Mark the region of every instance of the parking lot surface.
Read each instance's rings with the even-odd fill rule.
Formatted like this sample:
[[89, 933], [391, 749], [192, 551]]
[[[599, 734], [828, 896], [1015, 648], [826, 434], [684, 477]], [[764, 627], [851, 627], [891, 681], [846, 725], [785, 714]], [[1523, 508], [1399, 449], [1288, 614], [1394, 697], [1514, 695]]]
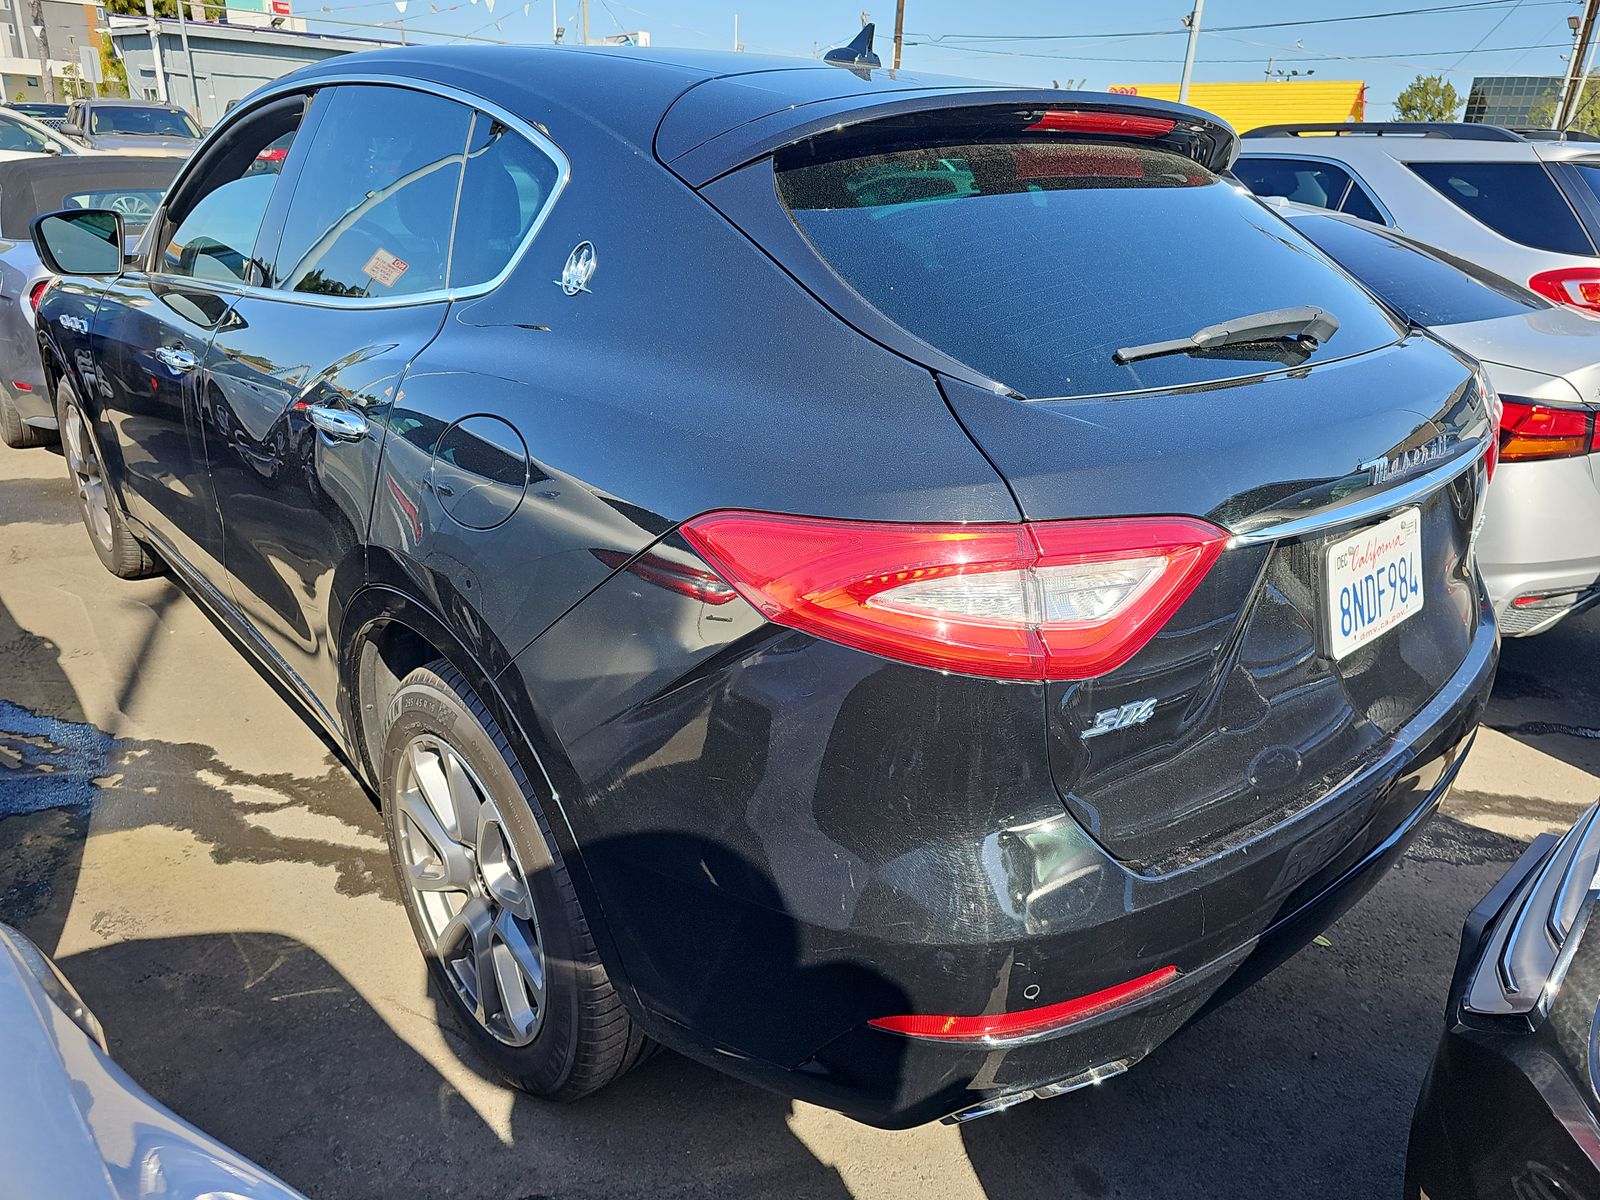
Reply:
[[378, 812], [348, 771], [179, 588], [166, 579], [121, 583], [103, 572], [79, 523], [59, 454], [0, 450], [0, 914], [51, 952], [105, 1025], [115, 1057], [161, 1101], [315, 1198], [735, 1196], [832, 1197], [1381, 1196], [1398, 1194], [1410, 1109], [1433, 1049], [1462, 918], [1532, 835], [1565, 826], [1600, 795], [1599, 615], [1591, 614], [1536, 640], [1507, 643], [1489, 720], [1448, 804], [1404, 862], [1326, 936], [1239, 1000], [1189, 1029], [1127, 1076], [1089, 1093], [1029, 1105], [970, 1126], [887, 1133], [763, 1093], [667, 1053], [588, 1102], [562, 1107], [511, 1094], [492, 1081], [436, 1003], [393, 890]]

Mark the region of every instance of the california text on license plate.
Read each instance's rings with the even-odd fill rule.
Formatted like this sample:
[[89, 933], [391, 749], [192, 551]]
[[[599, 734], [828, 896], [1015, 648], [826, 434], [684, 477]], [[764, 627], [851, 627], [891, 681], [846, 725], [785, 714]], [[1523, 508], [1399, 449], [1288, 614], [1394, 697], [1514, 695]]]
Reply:
[[1424, 603], [1420, 511], [1412, 507], [1327, 547], [1325, 576], [1329, 611], [1330, 649], [1333, 659], [1341, 659], [1420, 611]]

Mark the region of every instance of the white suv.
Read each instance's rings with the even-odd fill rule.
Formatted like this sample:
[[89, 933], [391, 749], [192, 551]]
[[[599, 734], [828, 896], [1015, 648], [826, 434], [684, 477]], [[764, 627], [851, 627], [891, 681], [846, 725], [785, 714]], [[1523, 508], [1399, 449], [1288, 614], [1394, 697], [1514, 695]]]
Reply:
[[1245, 133], [1234, 174], [1256, 194], [1339, 211], [1386, 225], [1527, 286], [1553, 301], [1600, 314], [1600, 141], [1468, 123], [1387, 123], [1367, 124], [1271, 126]]

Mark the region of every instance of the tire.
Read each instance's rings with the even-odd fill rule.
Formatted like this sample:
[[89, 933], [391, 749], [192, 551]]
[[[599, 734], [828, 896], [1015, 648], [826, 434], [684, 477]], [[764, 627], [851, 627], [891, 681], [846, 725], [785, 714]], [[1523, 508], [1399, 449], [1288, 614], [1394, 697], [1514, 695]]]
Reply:
[[43, 446], [51, 440], [49, 432], [26, 424], [10, 398], [0, 391], [0, 441], [10, 448], [25, 449]]
[[159, 569], [159, 562], [130, 532], [115, 491], [105, 477], [102, 457], [90, 422], [82, 411], [68, 382], [64, 379], [58, 383], [55, 400], [59, 431], [70, 480], [75, 488], [80, 515], [95, 551], [106, 569], [120, 578], [131, 579], [154, 575]]
[[[604, 1087], [642, 1061], [653, 1046], [634, 1025], [604, 969], [549, 826], [503, 734], [466, 681], [447, 661], [438, 660], [407, 675], [393, 699], [379, 770], [387, 842], [404, 904], [434, 984], [484, 1059], [513, 1086], [558, 1101], [577, 1099]], [[485, 973], [495, 977], [492, 989], [480, 986]], [[477, 971], [478, 962], [492, 963], [495, 970]]]

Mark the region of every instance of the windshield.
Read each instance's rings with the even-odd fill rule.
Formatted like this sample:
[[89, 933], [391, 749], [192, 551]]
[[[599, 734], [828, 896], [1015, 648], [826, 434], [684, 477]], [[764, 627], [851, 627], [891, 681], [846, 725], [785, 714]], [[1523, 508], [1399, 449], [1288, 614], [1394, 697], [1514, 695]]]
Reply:
[[1471, 274], [1399, 239], [1330, 217], [1307, 216], [1291, 218], [1295, 226], [1380, 298], [1421, 326], [1450, 325], [1517, 315], [1548, 306], [1545, 302], [1509, 281], [1480, 270]]
[[113, 106], [90, 109], [90, 133], [191, 138], [197, 139], [200, 135], [198, 128], [183, 110], [153, 107]]
[[[1383, 310], [1281, 219], [1189, 158], [1170, 150], [1044, 138], [1034, 141], [929, 146], [819, 160], [809, 145], [779, 158], [777, 188], [792, 217], [824, 259], [874, 306], [910, 332], [1024, 396], [1051, 398], [1187, 385], [1244, 377], [1370, 350], [1397, 340], [1397, 329]], [[1112, 357], [1117, 349], [1188, 336], [1204, 327], [1271, 310], [1315, 306], [1334, 317], [1338, 331], [1324, 341], [1283, 339], [1121, 362]]]

